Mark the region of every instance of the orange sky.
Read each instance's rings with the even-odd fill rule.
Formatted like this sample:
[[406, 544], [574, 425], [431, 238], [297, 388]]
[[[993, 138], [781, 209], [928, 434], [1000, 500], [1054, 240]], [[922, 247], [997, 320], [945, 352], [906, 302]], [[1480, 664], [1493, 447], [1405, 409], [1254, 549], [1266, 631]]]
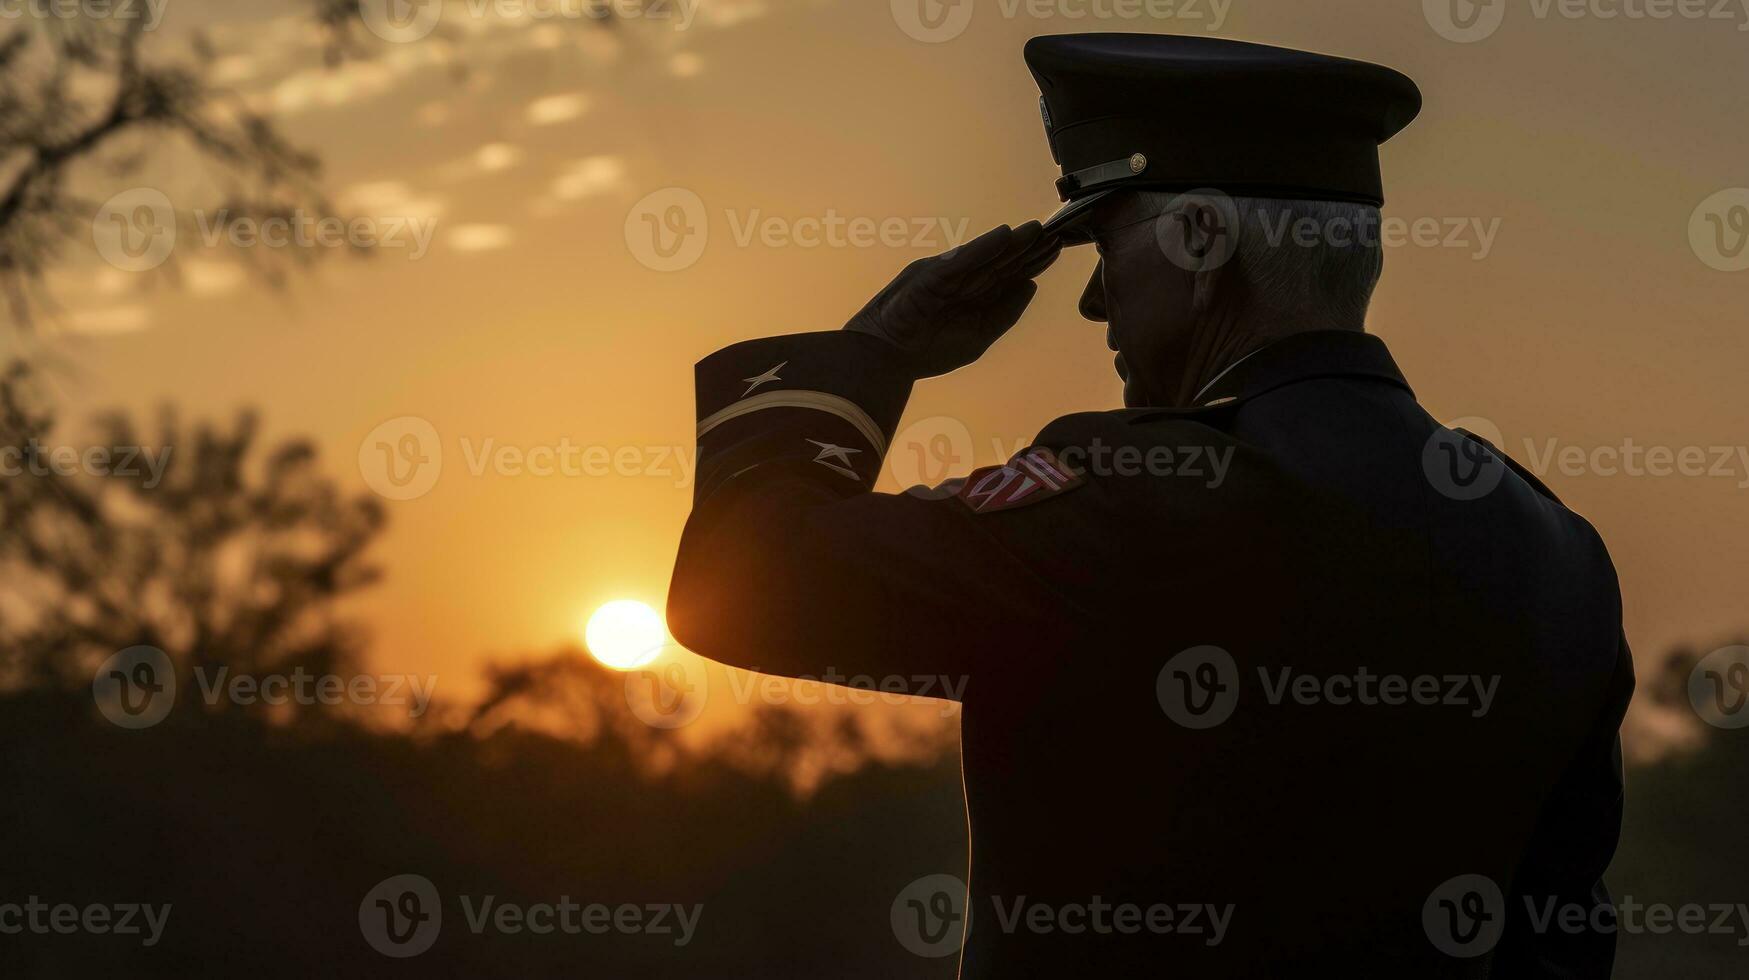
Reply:
[[[444, 18], [453, 40], [380, 45], [373, 59], [326, 71], [313, 38], [295, 18], [234, 20], [234, 4], [172, 4], [157, 44], [171, 51], [179, 28], [217, 25], [223, 78], [280, 111], [292, 135], [324, 154], [327, 187], [353, 210], [436, 222], [428, 254], [333, 260], [274, 295], [244, 276], [234, 251], [179, 240], [180, 289], [159, 274], [119, 272], [84, 247], [52, 279], [65, 311], [36, 337], [6, 341], [79, 365], [56, 383], [68, 417], [171, 400], [198, 416], [259, 405], [271, 434], [314, 436], [331, 473], [361, 493], [360, 444], [383, 421], [409, 415], [428, 421], [443, 447], [442, 475], [424, 496], [387, 503], [391, 523], [376, 553], [389, 575], [362, 603], [380, 670], [441, 673], [447, 694], [467, 691], [482, 658], [575, 639], [584, 613], [611, 597], [661, 601], [690, 490], [675, 453], [692, 453], [691, 362], [725, 343], [759, 334], [836, 328], [907, 261], [956, 243], [937, 223], [968, 232], [1046, 214], [1055, 204], [1052, 168], [1019, 47], [1029, 35], [1074, 30], [1206, 30], [1215, 5], [1198, 0], [1179, 21], [1096, 18], [1110, 3], [1021, 4], [976, 0], [962, 34], [934, 44], [907, 35], [887, 2], [699, 0], [687, 26], [642, 19], [610, 31], [575, 21]], [[1749, 12], [1733, 20], [1568, 19], [1514, 4], [1494, 35], [1470, 44], [1441, 38], [1417, 3], [1232, 0], [1219, 34], [1381, 60], [1415, 77], [1427, 99], [1421, 118], [1384, 151], [1388, 217], [1463, 229], [1454, 244], [1393, 246], [1371, 319], [1434, 414], [1488, 418], [1520, 461], [1555, 447], [1723, 447], [1733, 454], [1725, 476], [1614, 475], [1546, 469], [1544, 479], [1603, 531], [1623, 577], [1630, 638], [1644, 652], [1685, 640], [1708, 645], [1749, 624], [1742, 591], [1749, 578], [1749, 444], [1743, 320], [1749, 273], [1710, 269], [1690, 244], [1691, 215], [1711, 194], [1749, 184], [1740, 94], [1749, 89]], [[906, 422], [949, 415], [969, 434], [980, 466], [1065, 412], [1118, 406], [1119, 389], [1099, 327], [1078, 320], [1073, 305], [1094, 258], [1081, 249], [1048, 273], [1030, 314], [981, 364], [919, 388]], [[638, 201], [668, 186], [696, 193], [709, 225], [701, 255], [681, 271], [658, 272], [640, 259]], [[570, 446], [585, 460], [635, 461], [642, 475], [535, 475], [472, 465], [486, 449]], [[935, 227], [923, 245], [800, 244], [792, 239], [826, 217], [923, 220]], [[162, 154], [141, 179], [187, 209], [214, 203], [210, 173]], [[776, 217], [784, 237], [737, 240], [750, 222]], [[86, 192], [99, 201], [122, 187], [92, 175]]]

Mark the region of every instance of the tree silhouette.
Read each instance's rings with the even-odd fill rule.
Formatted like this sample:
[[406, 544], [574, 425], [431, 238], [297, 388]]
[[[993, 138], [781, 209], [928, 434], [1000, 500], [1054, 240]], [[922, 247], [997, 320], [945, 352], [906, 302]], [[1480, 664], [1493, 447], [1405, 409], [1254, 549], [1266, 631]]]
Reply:
[[167, 651], [182, 672], [228, 665], [236, 671], [334, 673], [356, 662], [363, 638], [334, 612], [337, 601], [373, 580], [376, 573], [362, 555], [383, 524], [383, 511], [372, 498], [347, 498], [318, 470], [312, 445], [298, 439], [258, 452], [256, 418], [245, 412], [229, 428], [184, 424], [167, 408], [151, 441], [120, 415], [101, 419], [102, 438], [77, 452], [48, 443], [55, 422], [33, 394], [31, 370], [16, 364], [0, 376], [0, 460], [8, 469], [0, 484], [0, 674], [11, 687], [74, 688], [89, 684], [95, 664], [121, 648], [144, 643]]
[[[99, 203], [82, 198], [72, 189], [75, 167], [89, 163], [112, 179], [138, 174], [154, 142], [181, 140], [215, 165], [225, 181], [223, 209], [229, 222], [266, 218], [302, 207], [327, 212], [314, 183], [320, 167], [315, 155], [288, 142], [268, 115], [252, 110], [242, 99], [206, 80], [215, 53], [199, 34], [180, 58], [146, 56], [146, 20], [80, 17], [69, 19], [41, 17], [35, 25], [16, 27], [0, 41], [0, 152], [13, 163], [0, 190], [0, 283], [15, 323], [28, 324], [37, 310], [54, 305], [42, 286], [43, 275], [78, 235], [87, 230]], [[143, 142], [122, 139], [135, 133], [148, 138]]]

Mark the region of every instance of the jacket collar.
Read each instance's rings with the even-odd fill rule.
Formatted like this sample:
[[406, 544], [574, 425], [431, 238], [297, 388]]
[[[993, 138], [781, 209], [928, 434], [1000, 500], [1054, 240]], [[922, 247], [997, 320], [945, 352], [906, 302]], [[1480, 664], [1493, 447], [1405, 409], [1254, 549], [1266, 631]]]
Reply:
[[1284, 386], [1307, 380], [1339, 377], [1375, 380], [1393, 384], [1414, 395], [1383, 341], [1375, 336], [1357, 331], [1333, 330], [1295, 334], [1248, 353], [1218, 375], [1198, 394], [1195, 405], [1179, 409], [1145, 409], [1132, 422], [1169, 414], [1192, 414], [1202, 410], [1234, 405]]

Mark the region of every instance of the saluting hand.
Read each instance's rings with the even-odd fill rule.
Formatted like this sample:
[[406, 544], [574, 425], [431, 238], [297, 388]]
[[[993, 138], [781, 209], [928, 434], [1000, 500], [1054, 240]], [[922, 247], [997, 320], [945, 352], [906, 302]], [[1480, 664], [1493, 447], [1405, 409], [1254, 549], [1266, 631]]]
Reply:
[[1039, 222], [1033, 221], [1016, 228], [1002, 225], [955, 249], [911, 263], [846, 324], [844, 329], [870, 334], [889, 342], [906, 356], [915, 378], [935, 377], [974, 362], [1019, 319], [1037, 290], [1033, 279], [1052, 264], [1062, 249], [1060, 239], [1044, 233]]

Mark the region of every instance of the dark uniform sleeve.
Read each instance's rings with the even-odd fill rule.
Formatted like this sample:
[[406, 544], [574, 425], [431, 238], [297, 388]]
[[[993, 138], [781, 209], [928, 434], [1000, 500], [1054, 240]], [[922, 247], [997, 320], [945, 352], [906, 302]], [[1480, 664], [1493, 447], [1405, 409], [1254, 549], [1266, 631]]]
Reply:
[[1610, 681], [1606, 704], [1578, 755], [1562, 777], [1540, 815], [1508, 903], [1506, 931], [1493, 965], [1493, 976], [1606, 980], [1611, 976], [1617, 937], [1616, 914], [1603, 876], [1617, 849], [1623, 816], [1625, 792], [1619, 729], [1635, 685], [1632, 658], [1624, 634], [1620, 641], [1615, 672]]
[[872, 489], [912, 385], [892, 350], [877, 338], [846, 331], [779, 337], [733, 345], [697, 364], [698, 464], [693, 510], [682, 535], [668, 600], [668, 623], [676, 639], [694, 652], [731, 666], [780, 675], [815, 678], [864, 675], [894, 690], [942, 696], [938, 683], [917, 692], [921, 677], [974, 679], [979, 670], [1000, 667], [1006, 651], [1035, 647], [1073, 628], [1063, 600], [1018, 560], [953, 496], [875, 493]]
[[[1505, 933], [1493, 959], [1493, 976], [1607, 980], [1612, 973], [1617, 933], [1616, 911], [1603, 877], [1618, 847], [1625, 804], [1625, 780], [1619, 731], [1636, 685], [1633, 662], [1625, 631], [1619, 631], [1615, 666], [1600, 711], [1576, 756], [1559, 780], [1537, 821], [1509, 897]], [[1485, 439], [1461, 429], [1464, 435], [1481, 443], [1542, 495], [1559, 504], [1561, 499], [1530, 470]]]

